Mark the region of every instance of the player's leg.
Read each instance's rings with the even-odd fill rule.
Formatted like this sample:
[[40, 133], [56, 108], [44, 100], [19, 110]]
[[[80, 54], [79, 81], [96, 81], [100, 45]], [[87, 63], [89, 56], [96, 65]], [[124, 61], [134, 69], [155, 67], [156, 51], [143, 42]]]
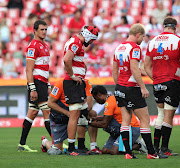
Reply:
[[50, 136], [51, 136], [50, 122], [49, 117], [50, 109], [47, 105], [47, 102], [42, 102], [38, 104], [39, 108], [42, 110], [43, 114], [45, 127]]
[[158, 116], [156, 120], [154, 132], [154, 148], [156, 153], [159, 153], [159, 146], [161, 137], [161, 133], [162, 123], [164, 119], [164, 103], [158, 103], [157, 106], [158, 112]]
[[33, 122], [39, 111], [39, 109], [37, 105], [29, 103], [29, 106], [27, 115], [24, 120], [22, 130], [22, 132], [19, 145], [18, 146], [18, 151], [22, 151], [37, 152], [37, 150], [31, 150], [26, 144], [26, 140], [30, 130]]
[[88, 152], [87, 148], [85, 146], [85, 138], [86, 126], [77, 126], [77, 131], [78, 139], [77, 137], [78, 141], [78, 149], [81, 150], [85, 150], [86, 148], [86, 152]]
[[110, 136], [106, 143], [104, 145], [102, 149], [102, 154], [111, 154], [111, 149], [116, 139], [113, 138], [115, 137]]

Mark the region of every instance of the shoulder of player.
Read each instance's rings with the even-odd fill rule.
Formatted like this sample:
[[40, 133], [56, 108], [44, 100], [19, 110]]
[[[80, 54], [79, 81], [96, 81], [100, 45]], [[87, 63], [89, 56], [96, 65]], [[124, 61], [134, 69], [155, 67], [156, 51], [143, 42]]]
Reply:
[[91, 83], [88, 79], [84, 79], [84, 80], [87, 85], [91, 85]]
[[57, 81], [54, 85], [55, 86], [59, 88], [63, 88], [63, 79], [61, 79]]
[[116, 102], [115, 96], [113, 95], [112, 95], [108, 97], [105, 103], [109, 103], [106, 105], [114, 105]]

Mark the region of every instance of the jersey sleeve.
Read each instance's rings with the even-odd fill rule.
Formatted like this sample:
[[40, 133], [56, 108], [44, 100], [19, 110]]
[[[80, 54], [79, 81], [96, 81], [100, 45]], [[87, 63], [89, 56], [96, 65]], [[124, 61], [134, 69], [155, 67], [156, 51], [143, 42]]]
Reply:
[[150, 56], [149, 47], [149, 43], [147, 47], [146, 54], [148, 56]]
[[140, 61], [142, 56], [141, 55], [141, 50], [139, 46], [135, 46], [137, 47], [132, 48], [130, 52], [130, 59], [135, 59], [139, 61]]
[[89, 80], [86, 79], [85, 81], [86, 85], [85, 92], [86, 90], [86, 95], [88, 96], [92, 96], [91, 92], [92, 90], [92, 86]]
[[112, 96], [110, 96], [105, 103], [105, 106], [104, 115], [108, 115], [111, 116], [115, 113], [114, 112], [116, 105], [116, 101], [114, 97]]
[[75, 43], [71, 43], [69, 46], [68, 50], [72, 51], [75, 56], [81, 49], [81, 48], [78, 43], [74, 42]]
[[63, 92], [63, 88], [62, 83], [64, 82], [59, 81], [57, 82], [56, 82], [51, 92], [50, 96], [58, 100], [58, 98], [59, 100]]
[[31, 45], [27, 48], [26, 55], [26, 59], [31, 59], [36, 60], [36, 59], [38, 56], [38, 51], [37, 47]]

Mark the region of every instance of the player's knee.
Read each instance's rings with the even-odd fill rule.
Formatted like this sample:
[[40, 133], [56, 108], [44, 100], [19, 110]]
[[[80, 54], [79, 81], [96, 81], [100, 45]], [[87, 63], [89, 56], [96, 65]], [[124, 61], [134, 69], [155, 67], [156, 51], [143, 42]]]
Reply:
[[109, 152], [110, 154], [109, 149], [103, 147], [102, 152], [102, 154], [109, 154]]
[[90, 118], [95, 117], [97, 116], [97, 112], [93, 110], [90, 110], [89, 112], [89, 116]]

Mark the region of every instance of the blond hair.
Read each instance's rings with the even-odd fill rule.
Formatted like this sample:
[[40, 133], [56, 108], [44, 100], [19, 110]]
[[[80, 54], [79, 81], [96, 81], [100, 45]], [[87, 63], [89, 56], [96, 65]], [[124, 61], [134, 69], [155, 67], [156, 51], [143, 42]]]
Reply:
[[135, 24], [133, 24], [130, 29], [129, 34], [130, 35], [137, 35], [138, 33], [145, 34], [145, 29], [143, 25], [139, 23]]

